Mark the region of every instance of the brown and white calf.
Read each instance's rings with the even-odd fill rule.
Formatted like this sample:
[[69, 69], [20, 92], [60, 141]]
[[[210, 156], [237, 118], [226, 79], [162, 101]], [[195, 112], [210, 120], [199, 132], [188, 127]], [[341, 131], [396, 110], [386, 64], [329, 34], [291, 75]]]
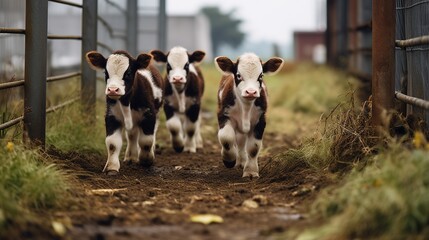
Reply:
[[138, 162], [144, 167], [150, 167], [153, 163], [155, 157], [154, 153], [155, 139], [158, 123], [158, 113], [163, 101], [163, 86], [162, 77], [156, 67], [151, 65], [152, 56], [147, 54], [141, 54], [135, 59], [124, 51], [117, 51], [106, 58], [101, 54], [95, 51], [91, 51], [86, 54], [87, 61], [92, 68], [96, 70], [104, 70], [105, 75], [106, 87], [105, 91], [106, 97], [106, 110], [105, 119], [106, 137], [105, 141], [108, 153], [108, 159], [103, 171], [110, 175], [114, 175], [118, 173], [120, 166], [119, 156], [122, 145], [122, 130], [125, 126], [127, 143], [124, 162]]
[[221, 154], [224, 165], [229, 168], [236, 166], [243, 167], [243, 177], [259, 177], [258, 156], [260, 152], [264, 130], [266, 125], [267, 95], [266, 85], [263, 80], [264, 74], [269, 75], [277, 73], [281, 68], [284, 62], [282, 58], [271, 58], [267, 62], [263, 63], [258, 56], [252, 53], [247, 53], [240, 56], [235, 63], [228, 58], [223, 56], [215, 58], [215, 63], [219, 70], [223, 73], [218, 94], [218, 112], [217, 114], [219, 127], [218, 138], [222, 148]]
[[166, 117], [166, 125], [170, 132], [173, 147], [176, 152], [196, 152], [197, 148], [202, 148], [203, 142], [200, 131], [200, 116], [201, 100], [204, 89], [204, 80], [200, 70], [196, 65], [204, 59], [205, 53], [201, 51], [195, 51], [190, 55], [184, 47], [174, 47], [166, 54], [158, 50], [150, 51], [157, 62], [166, 63], [166, 76], [164, 81], [165, 87], [164, 97], [165, 101], [164, 106], [164, 110]]

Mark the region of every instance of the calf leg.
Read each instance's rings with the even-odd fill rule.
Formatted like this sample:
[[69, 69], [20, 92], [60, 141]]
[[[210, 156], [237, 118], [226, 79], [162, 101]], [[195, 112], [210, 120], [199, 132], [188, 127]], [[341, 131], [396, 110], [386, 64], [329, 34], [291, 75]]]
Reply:
[[127, 131], [126, 132], [127, 142], [127, 146], [125, 154], [124, 162], [133, 162], [137, 163], [138, 161], [138, 150], [139, 152], [138, 144], [139, 132], [139, 128], [137, 127], [133, 127], [131, 130]]
[[105, 141], [108, 153], [108, 158], [103, 170], [103, 172], [107, 172], [108, 175], [114, 175], [118, 173], [120, 167], [119, 156], [122, 145], [122, 138], [121, 129], [119, 128], [110, 135], [107, 136]]
[[199, 121], [198, 123], [200, 109], [200, 105], [196, 103], [197, 104], [193, 104], [186, 110], [185, 115], [186, 115], [184, 123], [185, 133], [185, 144], [184, 151], [195, 153], [196, 151], [197, 146], [196, 137], [197, 133], [196, 133], [198, 126]]
[[200, 130], [201, 122], [201, 117], [199, 117], [197, 122], [196, 125], [195, 135], [196, 139], [196, 147], [200, 149], [204, 148], [203, 147], [203, 141]]
[[182, 152], [184, 148], [183, 138], [182, 133], [183, 135], [182, 124], [179, 115], [175, 113], [172, 117], [167, 120], [166, 124], [168, 129], [170, 133], [172, 143], [173, 147], [176, 152]]
[[236, 143], [236, 136], [234, 128], [231, 125], [229, 121], [218, 131], [218, 138], [222, 148], [221, 154], [224, 165], [228, 168], [231, 168], [235, 166], [238, 154]]
[[245, 163], [243, 171], [243, 177], [259, 177], [258, 157], [262, 146], [262, 139], [264, 131], [266, 125], [265, 116], [266, 115], [262, 114], [258, 122], [252, 132], [249, 133], [247, 144], [246, 148], [249, 155], [249, 160]]
[[119, 155], [121, 150], [122, 144], [122, 128], [121, 124], [114, 116], [106, 114], [105, 119], [106, 136], [105, 143], [107, 148], [108, 156], [107, 161], [102, 171], [110, 175], [114, 175], [118, 173], [120, 168]]
[[256, 139], [252, 136], [253, 137], [250, 137], [247, 143], [247, 152], [249, 156], [247, 161], [244, 163], [243, 176], [241, 177], [251, 177], [249, 178], [255, 177], [259, 177], [258, 157], [259, 155], [262, 144], [262, 140], [260, 139]]
[[157, 126], [157, 123], [155, 115], [152, 116], [147, 118], [143, 120], [140, 124], [141, 131], [139, 135], [139, 141], [138, 141], [140, 148], [139, 158], [139, 162], [142, 166], [147, 168], [154, 164], [153, 163], [155, 158], [154, 150], [155, 146], [155, 134]]
[[239, 155], [237, 159], [236, 166], [239, 167], [244, 167], [248, 160], [248, 156], [246, 147], [247, 139], [247, 135], [237, 133], [236, 136], [238, 148], [238, 151]]

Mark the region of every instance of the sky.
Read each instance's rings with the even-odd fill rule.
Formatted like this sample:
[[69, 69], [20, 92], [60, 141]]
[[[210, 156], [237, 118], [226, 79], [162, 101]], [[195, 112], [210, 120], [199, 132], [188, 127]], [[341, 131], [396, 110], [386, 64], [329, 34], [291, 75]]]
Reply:
[[324, 6], [326, 0], [303, 0], [299, 1], [295, 0], [166, 0], [167, 14], [174, 15], [182, 15], [195, 14], [204, 6], [218, 6], [223, 11], [228, 12], [235, 9], [236, 18], [243, 20], [241, 28], [247, 35], [247, 40], [252, 41], [268, 41], [283, 44], [291, 43], [294, 30], [302, 31], [303, 30], [324, 30], [325, 20]]

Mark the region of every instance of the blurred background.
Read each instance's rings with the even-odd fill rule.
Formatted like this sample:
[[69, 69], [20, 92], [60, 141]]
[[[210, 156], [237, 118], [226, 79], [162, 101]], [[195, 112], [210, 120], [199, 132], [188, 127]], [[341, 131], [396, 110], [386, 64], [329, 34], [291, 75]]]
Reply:
[[[233, 59], [245, 52], [254, 52], [265, 59], [274, 55], [290, 60], [308, 60], [323, 63], [325, 59], [324, 39], [323, 34], [326, 23], [326, 0], [288, 1], [267, 0], [263, 1], [195, 0], [174, 1], [154, 0], [139, 0], [138, 5], [138, 52], [145, 52], [158, 48], [166, 51], [174, 46], [181, 45], [191, 51], [198, 49], [206, 51], [207, 55], [205, 61], [211, 61], [216, 55], [226, 55]], [[101, 50], [127, 49], [126, 30], [127, 1], [121, 0], [99, 0], [98, 5], [98, 39], [111, 49]], [[24, 61], [24, 36], [13, 34], [0, 34], [0, 60], [2, 81], [6, 81], [12, 78], [23, 79]], [[82, 42], [70, 40], [68, 41], [48, 41], [49, 75], [63, 72], [71, 68], [79, 69], [81, 58], [80, 51]], [[49, 2], [48, 34], [67, 35], [81, 35], [81, 18], [82, 10], [53, 2]], [[0, 26], [11, 28], [25, 28], [25, 1], [0, 0]], [[160, 26], [160, 11], [165, 11], [165, 23]], [[71, 0], [67, 2], [81, 4], [83, 0]], [[298, 42], [307, 43], [306, 47], [300, 47]]]

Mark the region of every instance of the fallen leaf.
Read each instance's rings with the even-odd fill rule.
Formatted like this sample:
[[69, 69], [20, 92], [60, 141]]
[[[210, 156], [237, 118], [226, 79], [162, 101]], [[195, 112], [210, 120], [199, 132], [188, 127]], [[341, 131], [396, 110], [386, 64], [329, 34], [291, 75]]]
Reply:
[[63, 236], [65, 235], [66, 231], [66, 227], [61, 222], [53, 221], [52, 222], [52, 226], [54, 230], [58, 235]]
[[255, 201], [251, 199], [249, 199], [245, 200], [242, 204], [242, 206], [246, 208], [250, 208], [255, 209], [259, 207], [259, 204]]
[[91, 193], [98, 195], [111, 195], [117, 192], [122, 191], [128, 189], [126, 188], [123, 188], [119, 189], [98, 189], [90, 190]]
[[268, 200], [266, 196], [262, 195], [256, 195], [252, 197], [252, 200], [258, 203], [259, 205], [264, 206], [268, 204]]
[[191, 222], [197, 223], [201, 223], [207, 225], [213, 223], [223, 223], [223, 219], [221, 216], [210, 214], [196, 214], [198, 215], [194, 215], [190, 217]]

